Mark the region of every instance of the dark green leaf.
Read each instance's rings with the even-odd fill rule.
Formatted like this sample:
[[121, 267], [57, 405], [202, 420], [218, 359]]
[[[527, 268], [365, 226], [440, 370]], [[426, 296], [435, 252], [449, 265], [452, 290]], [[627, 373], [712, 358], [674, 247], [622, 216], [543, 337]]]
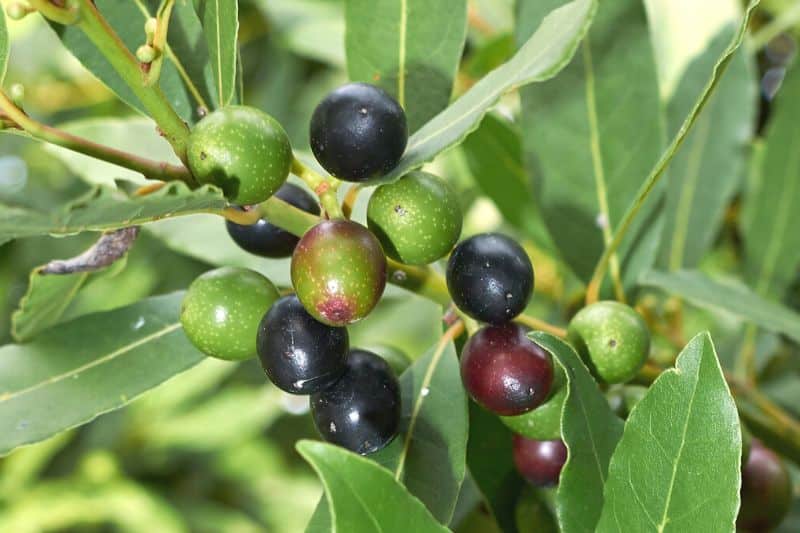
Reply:
[[664, 372], [630, 414], [622, 437], [612, 459], [605, 491], [606, 504], [597, 530], [601, 532], [617, 531], [732, 532], [739, 504], [741, 436], [737, 411], [720, 366], [709, 333], [701, 333], [688, 343], [677, 359], [675, 369]]
[[393, 180], [422, 165], [443, 151], [461, 142], [463, 138], [477, 127], [490, 107], [494, 105], [501, 96], [523, 85], [552, 78], [568, 63], [591, 22], [597, 4], [596, 0], [575, 0], [545, 17], [540, 27], [510, 60], [487, 75], [456, 101], [417, 131], [409, 140], [405, 154], [396, 168], [386, 176], [385, 180]]
[[439, 342], [405, 371], [401, 377], [403, 417], [400, 434], [390, 446], [371, 457], [394, 473], [395, 479], [403, 483], [409, 491], [423, 502], [440, 523], [446, 524], [450, 521], [465, 473], [468, 426], [467, 399], [461, 381], [457, 356], [452, 342]]
[[182, 293], [175, 294], [151, 298], [130, 306], [102, 314], [88, 315], [55, 327], [33, 342], [23, 345], [7, 345], [0, 348], [0, 453], [5, 453], [19, 446], [39, 441], [66, 429], [88, 422], [100, 414], [116, 409], [176, 374], [200, 362], [205, 357], [185, 338], [178, 317]]
[[513, 533], [517, 531], [515, 512], [516, 504], [525, 482], [519, 475], [513, 462], [512, 447], [512, 433], [500, 420], [497, 415], [490, 413], [470, 400], [469, 405], [469, 435], [467, 451], [467, 462], [470, 474], [475, 482], [500, 528], [506, 533]]
[[[741, 181], [744, 169], [744, 160], [747, 154], [746, 145], [750, 138], [755, 121], [756, 85], [751, 57], [743, 52], [738, 52], [700, 117], [671, 164], [669, 174], [670, 185], [667, 189], [665, 203], [665, 217], [659, 263], [665, 269], [695, 268], [711, 245], [722, 221], [724, 210]], [[714, 38], [707, 49], [690, 64], [669, 103], [667, 111], [668, 128], [670, 132], [677, 131], [704, 87], [708, 74], [736, 30], [735, 26], [728, 26]]]
[[757, 293], [781, 300], [785, 290], [796, 275], [800, 259], [800, 232], [796, 231], [796, 217], [797, 207], [800, 203], [800, 163], [800, 130], [797, 126], [797, 118], [800, 114], [800, 62], [795, 61], [775, 99], [764, 143], [764, 150], [756, 165], [748, 191], [744, 198], [742, 231], [744, 235], [746, 280], [753, 285]]
[[732, 315], [762, 327], [767, 330], [783, 334], [800, 343], [800, 314], [781, 305], [764, 299], [743, 284], [712, 279], [697, 271], [682, 271], [674, 273], [667, 273], [652, 271], [645, 274], [640, 281], [640, 285], [658, 288], [681, 297], [700, 307]]
[[550, 236], [544, 225], [535, 197], [532, 180], [524, 167], [522, 155], [522, 145], [519, 132], [512, 123], [495, 114], [489, 114], [483, 120], [480, 126], [465, 139], [462, 145], [471, 173], [481, 191], [493, 201], [503, 215], [504, 219], [533, 238], [538, 245], [551, 246]]
[[394, 96], [405, 110], [409, 128], [412, 133], [447, 106], [450, 100], [452, 86], [466, 37], [467, 0], [441, 0], [434, 2], [423, 0], [346, 0], [346, 48], [348, 73], [352, 80], [372, 83], [378, 85]]
[[220, 191], [207, 185], [193, 191], [181, 182], [171, 182], [160, 190], [146, 196], [128, 197], [120, 192], [104, 187], [97, 187], [82, 197], [52, 212], [48, 213], [0, 205], [0, 243], [11, 239], [42, 235], [64, 235], [87, 231], [99, 231], [136, 225], [173, 216], [221, 209], [227, 204]]
[[558, 519], [563, 531], [569, 532], [584, 531], [594, 531], [603, 509], [603, 488], [608, 475], [609, 462], [622, 433], [623, 423], [612, 411], [591, 375], [571, 346], [551, 335], [541, 332], [532, 332], [529, 337], [551, 354], [563, 368], [567, 377], [569, 389], [564, 404], [562, 415], [562, 439], [570, 452], [561, 473], [556, 500]]
[[[601, 4], [592, 26], [575, 57], [559, 76], [549, 82], [526, 88], [522, 91], [522, 127], [525, 152], [538, 183], [538, 198], [545, 221], [562, 256], [580, 279], [588, 281], [605, 247], [664, 145], [664, 131], [656, 67], [648, 29], [644, 4], [639, 0], [620, 0]], [[640, 272], [652, 264], [658, 242], [660, 224], [653, 218], [659, 194], [653, 194], [616, 258], [628, 287]], [[518, 38], [527, 39], [535, 23], [552, 7], [563, 4], [564, 0], [526, 0], [520, 3]]]
[[323, 484], [333, 523], [332, 531], [352, 533], [372, 532], [379, 533], [405, 533], [411, 531], [422, 533], [433, 532], [447, 532], [446, 528], [440, 526], [420, 501], [410, 494], [397, 482], [389, 471], [370, 460], [330, 444], [305, 440], [296, 445], [298, 451], [311, 465], [319, 476]]
[[238, 34], [238, 2], [227, 0], [194, 0], [197, 12], [201, 19], [207, 42], [211, 66], [215, 82], [215, 93], [217, 107], [222, 107], [232, 102], [235, 96], [237, 79], [236, 75], [238, 52], [237, 38]]

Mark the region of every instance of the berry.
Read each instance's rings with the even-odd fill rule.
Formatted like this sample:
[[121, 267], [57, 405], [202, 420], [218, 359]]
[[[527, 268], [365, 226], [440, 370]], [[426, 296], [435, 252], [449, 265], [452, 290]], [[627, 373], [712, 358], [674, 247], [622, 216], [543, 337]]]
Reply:
[[229, 360], [242, 360], [256, 355], [256, 336], [260, 319], [279, 297], [278, 291], [270, 281], [260, 274], [244, 268], [222, 267], [205, 273], [194, 280], [183, 299], [180, 316], [181, 323], [188, 338], [200, 350], [209, 356]]
[[492, 324], [501, 324], [512, 319], [524, 310], [530, 298], [534, 285], [534, 271], [531, 263], [523, 248], [507, 236], [494, 233], [486, 233], [473, 236], [461, 242], [452, 253], [448, 263], [446, 275], [448, 288], [455, 304], [465, 313], [478, 320]]
[[753, 438], [748, 460], [742, 470], [741, 505], [737, 521], [738, 528], [747, 531], [759, 532], [772, 530], [781, 522], [790, 509], [792, 498], [792, 486], [788, 471], [785, 465], [775, 453], [765, 447], [757, 440]]
[[412, 172], [395, 182], [382, 185], [376, 189], [369, 201], [367, 215], [368, 226], [378, 237], [387, 255], [403, 263], [414, 265], [428, 264], [446, 255], [452, 248], [460, 236], [462, 225], [462, 214], [457, 195], [447, 183], [434, 175], [423, 172]]
[[361, 182], [382, 176], [394, 168], [405, 150], [408, 134], [405, 114], [400, 105], [388, 94], [380, 88], [364, 83], [351, 83], [338, 88], [326, 96], [315, 109], [310, 124], [310, 145], [317, 160], [330, 174], [347, 181]]
[[607, 383], [620, 383], [628, 381], [634, 377], [647, 359], [650, 347], [650, 335], [646, 325], [640, 315], [629, 306], [614, 301], [601, 301], [585, 307], [574, 316], [568, 327], [568, 339], [595, 375]]
[[374, 452], [384, 447], [394, 438], [398, 431], [401, 414], [400, 386], [398, 381], [387, 362], [375, 354], [364, 350], [351, 350], [347, 360], [347, 369], [343, 376], [331, 387], [313, 395], [310, 402], [313, 419], [324, 440], [337, 444], [362, 455]]
[[567, 459], [568, 451], [562, 440], [558, 439], [552, 440], [539, 440], [529, 439], [519, 435], [513, 435], [513, 454], [514, 462], [520, 474], [531, 483], [540, 487], [550, 487], [558, 484], [560, 473]]
[[293, 155], [287, 134], [278, 122], [270, 116], [255, 108], [243, 106], [228, 106], [210, 113], [192, 128], [187, 147], [188, 165], [193, 175], [201, 184], [212, 184], [220, 187], [230, 201], [243, 205], [260, 203], [272, 196], [284, 183], [289, 173]]
[[364, 346], [364, 350], [372, 352], [382, 357], [390, 366], [396, 375], [400, 376], [413, 362], [406, 353], [396, 347], [384, 344], [376, 344], [372, 345]]
[[549, 355], [544, 350], [527, 338], [524, 328], [511, 322], [503, 325], [484, 327], [471, 337], [462, 350], [461, 361], [461, 376], [466, 390], [475, 401], [494, 413], [507, 416], [522, 414], [539, 406], [547, 398], [553, 382], [553, 367]]
[[[253, 225], [240, 225], [228, 220], [226, 224], [227, 231], [236, 244], [247, 252], [264, 257], [273, 258], [290, 257], [299, 239], [299, 238], [261, 218]], [[284, 201], [302, 210], [315, 215], [320, 215], [320, 206], [312, 196], [299, 186], [286, 182], [274, 195]]]
[[269, 379], [279, 388], [292, 394], [309, 394], [320, 391], [336, 382], [346, 370], [346, 362], [349, 345], [347, 329], [330, 327], [317, 321], [308, 314], [295, 296], [286, 296], [277, 301], [263, 318], [258, 328], [257, 346], [260, 362]]
[[501, 416], [502, 422], [514, 432], [528, 438], [543, 440], [561, 438], [561, 416], [563, 405], [567, 392], [566, 379], [561, 366], [553, 365], [556, 367], [550, 397], [543, 403], [531, 411], [515, 416]]
[[371, 311], [380, 299], [386, 284], [386, 260], [379, 242], [371, 232], [357, 223], [345, 220], [322, 221], [304, 234], [293, 253], [291, 265], [291, 278], [298, 297], [310, 314], [328, 325], [343, 326], [361, 319]]

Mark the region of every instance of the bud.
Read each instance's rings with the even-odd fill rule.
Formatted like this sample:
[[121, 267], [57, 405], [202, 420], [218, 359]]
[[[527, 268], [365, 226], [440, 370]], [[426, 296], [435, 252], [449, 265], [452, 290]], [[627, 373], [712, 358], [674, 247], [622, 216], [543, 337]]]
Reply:
[[143, 63], [150, 63], [156, 58], [157, 54], [156, 50], [151, 46], [146, 44], [139, 47], [136, 52], [136, 56], [139, 61]]
[[9, 91], [9, 95], [12, 101], [19, 107], [21, 107], [24, 100], [25, 92], [24, 86], [19, 83], [15, 83], [10, 86]]
[[21, 2], [11, 2], [6, 8], [6, 12], [10, 20], [20, 20], [33, 11], [34, 11], [27, 3]]
[[145, 31], [147, 40], [147, 44], [152, 44], [154, 41], [154, 37], [157, 30], [158, 22], [156, 18], [150, 17], [152, 18], [148, 18], [144, 26]]

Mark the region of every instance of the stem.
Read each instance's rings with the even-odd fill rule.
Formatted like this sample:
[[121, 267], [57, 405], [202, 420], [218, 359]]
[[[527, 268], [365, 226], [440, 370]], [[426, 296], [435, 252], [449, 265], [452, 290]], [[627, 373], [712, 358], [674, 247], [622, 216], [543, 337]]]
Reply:
[[741, 350], [735, 364], [734, 371], [736, 378], [742, 380], [747, 383], [755, 383], [756, 365], [755, 357], [756, 355], [756, 341], [757, 327], [749, 323], [746, 327], [742, 344]]
[[166, 50], [168, 29], [172, 11], [174, 4], [174, 0], [162, 0], [160, 7], [158, 8], [156, 18], [157, 22], [157, 26], [152, 45], [155, 49], [157, 53], [156, 58], [151, 62], [147, 71], [144, 76], [143, 84], [148, 87], [158, 84]]
[[304, 181], [315, 193], [318, 197], [323, 208], [329, 218], [345, 218], [340, 208], [336, 192], [339, 186], [340, 182], [333, 178], [327, 178], [322, 176], [305, 165], [294, 156], [291, 167], [291, 172]]
[[344, 216], [349, 219], [351, 215], [359, 194], [362, 188], [359, 184], [353, 184], [348, 190], [342, 203], [342, 211]]
[[780, 13], [780, 14], [752, 35], [750, 43], [753, 50], [759, 50], [765, 46], [776, 37], [796, 24], [800, 22], [800, 3], [795, 3], [794, 5]]
[[388, 275], [388, 281], [404, 289], [414, 292], [446, 307], [450, 305], [451, 300], [444, 277], [429, 266], [425, 267], [420, 267], [401, 264], [387, 257]]
[[63, 25], [70, 25], [74, 24], [79, 20], [81, 13], [78, 5], [73, 2], [67, 4], [62, 7], [55, 4], [49, 0], [29, 0], [32, 7], [46, 18]]
[[15, 105], [7, 95], [0, 90], [0, 110], [17, 126], [34, 138], [77, 152], [118, 165], [143, 174], [146, 178], [164, 181], [182, 181], [191, 186], [197, 185], [192, 176], [185, 167], [162, 162], [153, 161], [113, 148], [104, 146], [41, 123], [31, 118]]
[[515, 318], [514, 320], [519, 323], [529, 327], [535, 330], [541, 330], [561, 338], [566, 338], [567, 334], [566, 330], [534, 317], [523, 314]]
[[156, 121], [162, 133], [172, 146], [175, 152], [182, 161], [186, 162], [186, 146], [189, 133], [188, 127], [173, 109], [165, 95], [158, 85], [145, 86], [143, 72], [138, 61], [97, 9], [92, 0], [81, 0], [81, 17], [78, 23], [80, 28], [109, 62], [138, 98], [151, 117]]
[[587, 288], [586, 300], [587, 304], [597, 301], [599, 294], [600, 286], [609, 266], [609, 261], [619, 247], [624, 237], [647, 198], [659, 181], [707, 103], [716, 85], [727, 68], [734, 53], [743, 39], [752, 12], [758, 4], [759, 0], [752, 0], [748, 6], [739, 30], [715, 66], [703, 92], [686, 118], [667, 148], [662, 154], [647, 178], [642, 184], [636, 197], [622, 218], [611, 242], [605, 249], [595, 269], [591, 280]]

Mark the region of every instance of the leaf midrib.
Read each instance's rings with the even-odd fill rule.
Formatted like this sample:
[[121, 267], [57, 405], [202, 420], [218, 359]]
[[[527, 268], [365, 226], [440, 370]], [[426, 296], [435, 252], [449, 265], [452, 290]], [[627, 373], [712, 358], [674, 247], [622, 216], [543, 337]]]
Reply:
[[405, 71], [407, 39], [407, 14], [408, 16], [407, 0], [400, 0], [400, 12], [398, 54], [398, 102], [401, 107], [405, 109]]
[[14, 399], [39, 389], [59, 382], [106, 363], [143, 345], [181, 328], [180, 322], [176, 322], [168, 325], [148, 335], [115, 350], [108, 354], [58, 375], [53, 376], [20, 390], [6, 393], [0, 396], [0, 404]]

